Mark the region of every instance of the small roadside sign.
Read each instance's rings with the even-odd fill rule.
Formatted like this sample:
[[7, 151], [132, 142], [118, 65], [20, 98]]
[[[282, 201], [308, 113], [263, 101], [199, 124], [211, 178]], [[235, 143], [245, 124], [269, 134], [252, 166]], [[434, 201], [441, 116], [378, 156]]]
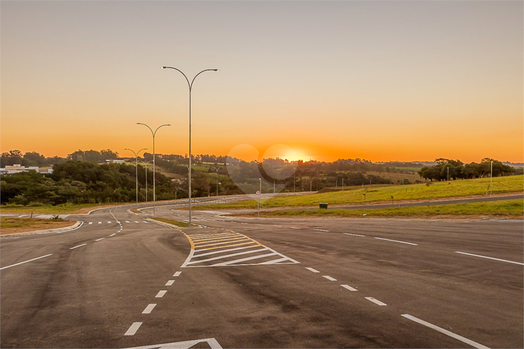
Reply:
[[262, 193], [260, 191], [256, 191], [256, 195], [260, 195]]

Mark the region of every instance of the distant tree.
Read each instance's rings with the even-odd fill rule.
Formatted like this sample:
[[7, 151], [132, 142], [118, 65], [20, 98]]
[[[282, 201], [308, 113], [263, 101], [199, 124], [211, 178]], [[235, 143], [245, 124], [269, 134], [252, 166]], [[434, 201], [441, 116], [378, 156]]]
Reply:
[[47, 163], [46, 158], [42, 155], [36, 152], [26, 152], [23, 157], [22, 164], [25, 166], [43, 166], [47, 165]]
[[15, 164], [22, 164], [23, 156], [20, 150], [11, 150], [11, 151], [2, 153], [1, 156], [0, 162], [2, 167], [9, 166], [11, 166]]

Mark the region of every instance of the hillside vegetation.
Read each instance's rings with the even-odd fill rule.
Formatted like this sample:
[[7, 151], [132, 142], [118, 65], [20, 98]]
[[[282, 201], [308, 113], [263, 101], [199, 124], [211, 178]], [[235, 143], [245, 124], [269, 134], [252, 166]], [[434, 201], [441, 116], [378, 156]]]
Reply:
[[[357, 204], [373, 202], [394, 202], [403, 200], [417, 200], [472, 196], [489, 195], [491, 182], [490, 178], [479, 178], [481, 179], [461, 180], [446, 182], [435, 182], [424, 184], [417, 184], [368, 188], [364, 187], [357, 189], [317, 194], [274, 197], [261, 202], [263, 207], [318, 206], [319, 203], [326, 203], [330, 205], [345, 204]], [[524, 191], [524, 175], [493, 178], [493, 194], [520, 192]], [[205, 206], [205, 208], [256, 208], [258, 203], [254, 200], [240, 202]]]
[[[465, 203], [444, 205], [400, 207], [375, 209], [333, 209], [327, 210], [323, 209], [307, 210], [301, 209], [289, 210], [291, 209], [263, 212], [259, 215], [266, 217], [277, 216], [317, 216], [340, 217], [435, 217], [462, 216], [469, 217], [473, 216], [492, 217], [503, 216], [506, 218], [514, 218], [521, 219], [523, 215], [524, 205], [523, 200], [517, 199], [512, 200], [504, 200], [492, 202]], [[256, 216], [256, 213], [251, 214]]]

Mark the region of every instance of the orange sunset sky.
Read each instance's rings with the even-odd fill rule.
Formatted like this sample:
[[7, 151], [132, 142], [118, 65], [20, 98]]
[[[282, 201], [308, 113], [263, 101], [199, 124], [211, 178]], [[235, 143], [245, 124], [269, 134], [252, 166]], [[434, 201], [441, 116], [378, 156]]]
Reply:
[[247, 144], [258, 150], [258, 154], [236, 154], [250, 161], [253, 156], [328, 161], [344, 158], [363, 158], [373, 161], [431, 161], [439, 157], [479, 162], [484, 157], [523, 163], [523, 1], [339, 1], [237, 2], [121, 1], [1, 1], [1, 150], [36, 151], [47, 156], [64, 156], [79, 149], [110, 149], [124, 156], [133, 156], [127, 149], [152, 148], [151, 133], [137, 121], [155, 127], [165, 123], [173, 125], [157, 131], [156, 153], [188, 154], [188, 87], [183, 75], [173, 70], [162, 70], [161, 66], [175, 66], [191, 78], [205, 68], [219, 68], [220, 72], [206, 72], [196, 78], [193, 88], [192, 131], [192, 154], [227, 155], [240, 144]]

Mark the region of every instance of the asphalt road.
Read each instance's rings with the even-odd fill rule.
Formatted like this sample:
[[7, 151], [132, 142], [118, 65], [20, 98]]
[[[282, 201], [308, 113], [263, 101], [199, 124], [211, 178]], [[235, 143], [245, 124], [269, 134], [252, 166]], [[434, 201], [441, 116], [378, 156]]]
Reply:
[[[0, 240], [1, 347], [38, 348], [136, 347], [181, 342], [176, 347], [214, 348], [353, 347], [453, 348], [460, 347], [523, 348], [523, 222], [497, 220], [310, 219], [261, 219], [219, 216], [215, 213], [194, 211], [193, 221], [203, 227], [175, 229], [144, 221], [145, 215], [136, 215], [118, 208], [77, 217], [85, 223], [74, 231], [58, 234], [38, 234]], [[168, 206], [157, 206], [157, 216], [182, 220], [187, 218], [187, 211], [174, 210]]]

